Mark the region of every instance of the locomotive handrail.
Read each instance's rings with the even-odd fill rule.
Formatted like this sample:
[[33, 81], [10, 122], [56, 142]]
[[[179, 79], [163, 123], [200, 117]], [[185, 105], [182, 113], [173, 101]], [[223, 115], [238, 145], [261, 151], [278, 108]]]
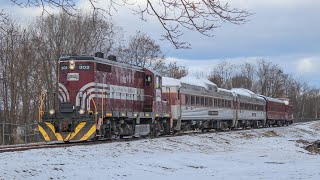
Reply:
[[[94, 105], [95, 109], [95, 114], [94, 112], [95, 116], [95, 121], [97, 121], [97, 108], [96, 104], [94, 100], [94, 98], [91, 99]], [[91, 92], [88, 94], [91, 95]], [[90, 102], [89, 101], [89, 103], [90, 103]]]
[[46, 95], [46, 93], [44, 90], [42, 93], [41, 91], [40, 99], [40, 103], [38, 113], [38, 119], [39, 117], [38, 121], [41, 122], [42, 120], [43, 115], [44, 113], [43, 108]]

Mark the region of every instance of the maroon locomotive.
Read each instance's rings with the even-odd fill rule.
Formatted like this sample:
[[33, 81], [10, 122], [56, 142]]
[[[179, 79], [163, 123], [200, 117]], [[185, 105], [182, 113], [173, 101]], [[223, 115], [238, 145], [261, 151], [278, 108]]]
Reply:
[[46, 141], [52, 141], [56, 140], [60, 141], [83, 140], [92, 139], [96, 134], [96, 125], [99, 118], [104, 119], [99, 125], [101, 125], [99, 135], [106, 138], [111, 138], [117, 136], [144, 136], [151, 133], [157, 135], [170, 132], [170, 110], [168, 102], [162, 101], [161, 96], [161, 84], [162, 77], [156, 72], [147, 68], [143, 68], [117, 62], [115, 56], [110, 56], [105, 60], [102, 53], [96, 53], [96, 56], [68, 56], [60, 58], [59, 65], [59, 93], [55, 96], [59, 98], [59, 103], [48, 102], [52, 95], [47, 94], [46, 103], [43, 103], [46, 109], [43, 113], [39, 125], [39, 129]]

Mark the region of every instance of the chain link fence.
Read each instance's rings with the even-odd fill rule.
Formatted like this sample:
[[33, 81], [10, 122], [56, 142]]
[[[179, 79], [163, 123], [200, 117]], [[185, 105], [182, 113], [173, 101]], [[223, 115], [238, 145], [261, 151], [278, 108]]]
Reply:
[[6, 145], [21, 144], [26, 144], [30, 143], [41, 142], [42, 141], [39, 134], [38, 127], [38, 123], [26, 124], [18, 124], [10, 123], [0, 122], [0, 146]]

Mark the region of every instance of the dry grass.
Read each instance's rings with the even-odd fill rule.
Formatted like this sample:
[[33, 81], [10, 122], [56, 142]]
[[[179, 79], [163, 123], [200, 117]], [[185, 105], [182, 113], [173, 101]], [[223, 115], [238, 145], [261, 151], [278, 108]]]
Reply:
[[305, 147], [306, 150], [314, 154], [320, 154], [320, 140], [316, 141], [311, 143], [313, 144], [311, 144]]
[[267, 131], [263, 133], [262, 134], [263, 137], [275, 137], [279, 136], [275, 131], [271, 130], [272, 131]]

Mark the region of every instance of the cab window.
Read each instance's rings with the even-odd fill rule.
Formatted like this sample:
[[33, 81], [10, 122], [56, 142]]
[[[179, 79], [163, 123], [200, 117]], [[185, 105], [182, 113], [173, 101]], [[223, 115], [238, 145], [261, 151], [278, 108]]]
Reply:
[[152, 79], [151, 75], [146, 75], [146, 85], [148, 86], [152, 83]]

